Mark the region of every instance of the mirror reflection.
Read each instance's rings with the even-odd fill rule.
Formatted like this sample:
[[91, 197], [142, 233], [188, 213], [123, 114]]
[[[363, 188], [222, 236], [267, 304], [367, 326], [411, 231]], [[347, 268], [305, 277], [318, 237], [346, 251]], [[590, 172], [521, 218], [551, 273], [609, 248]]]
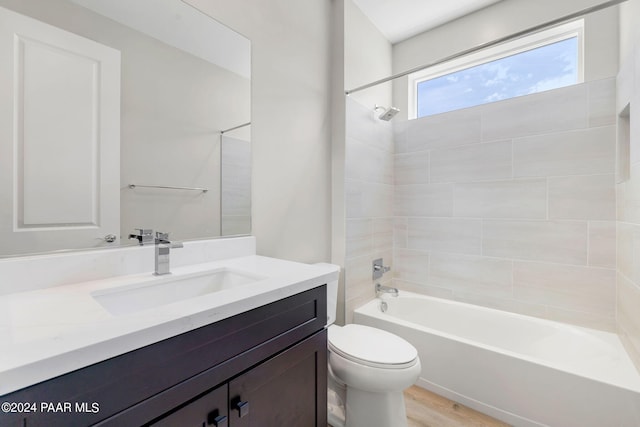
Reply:
[[181, 0], [0, 0], [0, 142], [0, 257], [67, 249], [100, 248], [136, 243], [126, 239], [137, 227], [170, 233], [172, 241], [250, 233], [250, 41]]

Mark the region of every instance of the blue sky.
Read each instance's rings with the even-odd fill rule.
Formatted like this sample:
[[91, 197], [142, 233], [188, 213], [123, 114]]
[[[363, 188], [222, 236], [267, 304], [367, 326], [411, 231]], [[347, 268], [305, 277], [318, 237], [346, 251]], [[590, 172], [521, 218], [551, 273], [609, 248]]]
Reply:
[[575, 37], [548, 45], [422, 82], [418, 84], [418, 117], [444, 112], [556, 88], [577, 83], [577, 37]]

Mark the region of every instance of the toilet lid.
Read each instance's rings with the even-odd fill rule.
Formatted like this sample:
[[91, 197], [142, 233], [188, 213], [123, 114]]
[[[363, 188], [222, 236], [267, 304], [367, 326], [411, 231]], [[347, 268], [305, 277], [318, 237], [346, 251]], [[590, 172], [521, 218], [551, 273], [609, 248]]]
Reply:
[[343, 327], [333, 325], [328, 328], [328, 341], [330, 350], [350, 360], [370, 366], [385, 368], [405, 368], [415, 365], [418, 355], [417, 350], [405, 340], [389, 332], [375, 328], [356, 324], [349, 324]]

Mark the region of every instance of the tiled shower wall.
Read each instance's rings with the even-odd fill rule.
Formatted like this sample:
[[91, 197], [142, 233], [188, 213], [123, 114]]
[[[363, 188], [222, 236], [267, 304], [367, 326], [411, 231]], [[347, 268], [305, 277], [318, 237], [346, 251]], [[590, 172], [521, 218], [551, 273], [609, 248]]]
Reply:
[[[372, 275], [372, 260], [383, 257], [385, 266], [392, 264], [393, 229], [393, 132], [391, 123], [379, 120], [374, 113], [374, 106], [364, 106], [352, 98], [346, 97], [346, 144], [345, 161], [346, 201], [346, 246], [345, 281], [346, 323], [351, 323], [353, 309], [375, 297]], [[380, 283], [391, 284], [391, 274], [387, 273]]]
[[618, 148], [619, 152], [619, 172], [617, 189], [618, 209], [617, 250], [618, 255], [617, 270], [617, 326], [619, 335], [636, 365], [640, 370], [640, 200], [640, 39], [634, 53], [623, 64], [617, 80], [617, 101], [616, 110], [620, 116], [618, 120], [619, 126]]
[[[615, 78], [610, 78], [405, 122], [396, 123], [394, 173], [383, 173], [385, 192], [387, 176], [394, 175], [394, 284], [400, 288], [500, 309], [607, 330], [615, 330], [616, 282], [615, 112]], [[384, 218], [365, 218], [364, 211], [351, 216], [349, 230], [368, 238], [368, 251], [375, 243], [376, 227], [385, 229], [391, 211], [374, 211], [384, 214]], [[365, 251], [363, 247], [351, 247], [352, 263]], [[371, 168], [372, 163], [362, 159], [362, 168]], [[353, 153], [354, 157], [363, 158], [365, 154]]]
[[251, 141], [247, 138], [240, 138], [223, 135], [220, 140], [221, 160], [221, 222], [221, 235], [225, 236], [251, 234]]

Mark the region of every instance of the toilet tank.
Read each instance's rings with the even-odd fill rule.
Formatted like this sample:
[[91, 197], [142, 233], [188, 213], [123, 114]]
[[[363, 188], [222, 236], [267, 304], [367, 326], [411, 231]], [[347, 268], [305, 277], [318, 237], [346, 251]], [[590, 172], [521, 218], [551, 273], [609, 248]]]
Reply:
[[[338, 292], [338, 284], [339, 280], [337, 278], [335, 281], [331, 281], [327, 283], [327, 321], [326, 326], [330, 325], [334, 323], [336, 319], [337, 308]], [[338, 272], [338, 276], [339, 278], [340, 267], [337, 265], [326, 263], [318, 263], [313, 265], [325, 268], [329, 271], [334, 271]]]

